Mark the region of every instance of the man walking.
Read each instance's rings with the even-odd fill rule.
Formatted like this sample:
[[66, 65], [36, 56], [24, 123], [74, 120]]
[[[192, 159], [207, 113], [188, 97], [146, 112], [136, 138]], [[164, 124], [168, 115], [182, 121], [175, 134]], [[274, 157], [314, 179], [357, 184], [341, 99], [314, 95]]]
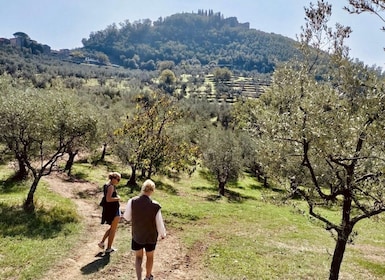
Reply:
[[166, 237], [166, 231], [162, 217], [160, 204], [150, 198], [155, 190], [155, 183], [149, 179], [143, 183], [140, 195], [133, 198], [129, 199], [123, 216], [127, 221], [131, 221], [132, 231], [132, 240], [131, 247], [135, 252], [135, 267], [138, 280], [142, 280], [142, 266], [144, 251], [146, 255], [146, 276], [145, 280], [153, 280], [152, 270], [153, 266], [155, 249], [158, 239], [162, 239]]

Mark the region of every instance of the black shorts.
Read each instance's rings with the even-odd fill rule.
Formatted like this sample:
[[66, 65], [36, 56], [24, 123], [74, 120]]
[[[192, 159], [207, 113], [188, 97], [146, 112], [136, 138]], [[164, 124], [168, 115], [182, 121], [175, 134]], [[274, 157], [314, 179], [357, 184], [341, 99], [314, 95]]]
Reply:
[[150, 252], [155, 250], [156, 244], [157, 243], [153, 244], [148, 243], [146, 244], [140, 244], [136, 242], [132, 239], [131, 248], [135, 251], [140, 250], [144, 248], [147, 251], [145, 252]]

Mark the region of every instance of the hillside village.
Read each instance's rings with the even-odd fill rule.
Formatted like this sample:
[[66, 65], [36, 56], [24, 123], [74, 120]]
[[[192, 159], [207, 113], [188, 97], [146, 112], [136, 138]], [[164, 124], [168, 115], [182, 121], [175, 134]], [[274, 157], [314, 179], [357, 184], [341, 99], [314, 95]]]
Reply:
[[33, 54], [39, 55], [40, 54], [46, 55], [50, 55], [69, 62], [78, 63], [76, 64], [84, 63], [98, 65], [107, 65], [108, 63], [101, 62], [97, 59], [86, 56], [81, 55], [74, 53], [69, 49], [53, 50], [49, 45], [40, 43], [35, 40], [31, 39], [26, 33], [20, 32], [15, 32], [13, 38], [4, 38], [0, 37], [0, 46], [8, 46], [16, 48], [22, 50], [23, 48], [29, 50]]
[[18, 49], [27, 48], [31, 49], [31, 52], [35, 54], [50, 54], [53, 52], [59, 52], [57, 53], [64, 52], [68, 51], [70, 50], [52, 51], [50, 46], [45, 44], [38, 43], [36, 40], [32, 40], [26, 33], [21, 32], [17, 32], [13, 34], [15, 38], [1, 38], [0, 36], [0, 46], [4, 46], [9, 45]]

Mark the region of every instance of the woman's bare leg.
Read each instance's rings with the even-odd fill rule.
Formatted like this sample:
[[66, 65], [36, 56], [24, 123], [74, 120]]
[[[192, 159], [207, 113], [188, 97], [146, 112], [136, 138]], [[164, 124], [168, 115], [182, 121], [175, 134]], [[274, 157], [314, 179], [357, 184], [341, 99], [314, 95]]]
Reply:
[[120, 218], [120, 216], [116, 216], [112, 222], [109, 230], [108, 241], [107, 249], [110, 249], [112, 246], [114, 239], [115, 235], [118, 225]]

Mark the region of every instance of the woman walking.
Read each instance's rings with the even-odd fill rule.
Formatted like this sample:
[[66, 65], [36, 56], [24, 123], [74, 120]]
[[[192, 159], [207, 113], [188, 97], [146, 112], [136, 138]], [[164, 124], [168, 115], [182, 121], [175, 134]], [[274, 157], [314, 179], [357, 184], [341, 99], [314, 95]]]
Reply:
[[120, 220], [121, 215], [120, 208], [120, 198], [116, 190], [116, 186], [119, 182], [121, 178], [121, 174], [117, 172], [112, 172], [108, 175], [109, 180], [103, 187], [104, 196], [102, 200], [101, 205], [103, 207], [102, 214], [101, 224], [107, 224], [111, 226], [107, 229], [101, 241], [98, 245], [101, 249], [105, 248], [105, 241], [107, 238], [107, 247], [104, 253], [110, 253], [117, 250], [112, 246], [117, 228]]

